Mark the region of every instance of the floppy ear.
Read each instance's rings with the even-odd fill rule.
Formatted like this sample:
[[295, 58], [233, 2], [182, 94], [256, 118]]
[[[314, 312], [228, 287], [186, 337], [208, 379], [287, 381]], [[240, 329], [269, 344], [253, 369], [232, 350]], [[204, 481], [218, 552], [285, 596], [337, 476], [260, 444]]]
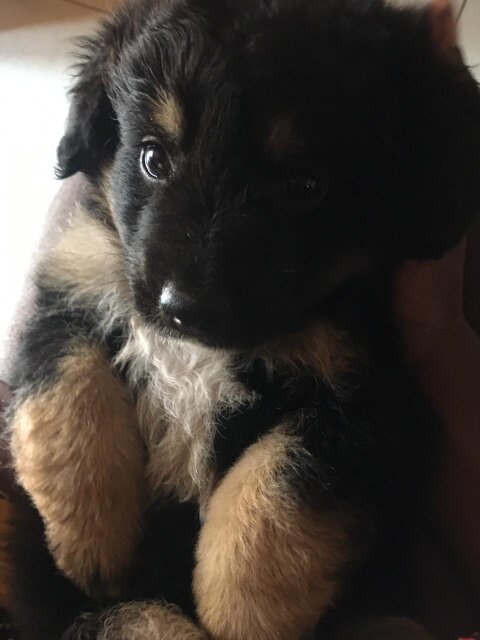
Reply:
[[113, 153], [118, 143], [118, 127], [114, 109], [109, 96], [112, 72], [125, 45], [132, 41], [143, 26], [153, 3], [149, 0], [127, 0], [123, 7], [102, 24], [97, 34], [80, 41], [80, 61], [77, 67], [76, 80], [70, 92], [71, 103], [65, 134], [58, 147], [56, 175], [60, 178], [65, 178], [79, 171], [91, 176], [95, 175], [102, 162]]
[[117, 140], [117, 130], [113, 108], [107, 93], [107, 86], [112, 56], [111, 29], [106, 26], [95, 37], [83, 39], [80, 44], [82, 52], [75, 82], [70, 92], [70, 108], [67, 123], [66, 131], [57, 149], [57, 160], [56, 175], [60, 178], [65, 178], [79, 171], [93, 175], [104, 157], [115, 148]]

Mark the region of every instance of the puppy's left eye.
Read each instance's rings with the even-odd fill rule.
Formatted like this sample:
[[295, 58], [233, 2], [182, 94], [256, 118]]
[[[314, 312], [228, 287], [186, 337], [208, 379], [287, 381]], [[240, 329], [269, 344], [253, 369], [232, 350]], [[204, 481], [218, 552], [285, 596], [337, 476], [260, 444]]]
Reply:
[[142, 148], [141, 159], [142, 168], [150, 178], [157, 180], [167, 179], [172, 174], [172, 166], [169, 158], [167, 154], [159, 145], [153, 144], [147, 144]]

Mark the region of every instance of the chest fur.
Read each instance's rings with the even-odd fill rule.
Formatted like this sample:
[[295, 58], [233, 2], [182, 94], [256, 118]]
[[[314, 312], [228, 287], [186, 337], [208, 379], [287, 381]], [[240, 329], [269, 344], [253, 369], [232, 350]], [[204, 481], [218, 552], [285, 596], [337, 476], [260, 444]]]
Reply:
[[136, 329], [117, 359], [127, 366], [129, 382], [136, 394], [138, 422], [146, 445], [148, 459], [147, 476], [152, 495], [173, 494], [181, 500], [202, 499], [208, 495], [214, 479], [213, 445], [217, 428], [217, 416], [225, 411], [232, 411], [244, 404], [252, 403], [253, 395], [237, 377], [232, 367], [232, 357], [230, 353], [187, 343], [169, 340], [144, 327]]

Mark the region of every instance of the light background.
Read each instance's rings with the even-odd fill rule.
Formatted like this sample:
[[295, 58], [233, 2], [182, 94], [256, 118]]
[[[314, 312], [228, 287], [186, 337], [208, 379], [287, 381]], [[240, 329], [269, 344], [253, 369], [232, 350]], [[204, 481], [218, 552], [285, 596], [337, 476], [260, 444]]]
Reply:
[[[27, 270], [41, 231], [45, 213], [59, 185], [53, 178], [56, 145], [62, 133], [67, 110], [65, 91], [69, 84], [68, 67], [71, 62], [72, 39], [93, 29], [96, 21], [115, 0], [0, 0], [0, 354], [3, 350], [9, 323], [21, 291]], [[480, 0], [468, 0], [461, 21], [461, 37], [470, 65], [480, 64]], [[480, 80], [480, 65], [475, 71]]]

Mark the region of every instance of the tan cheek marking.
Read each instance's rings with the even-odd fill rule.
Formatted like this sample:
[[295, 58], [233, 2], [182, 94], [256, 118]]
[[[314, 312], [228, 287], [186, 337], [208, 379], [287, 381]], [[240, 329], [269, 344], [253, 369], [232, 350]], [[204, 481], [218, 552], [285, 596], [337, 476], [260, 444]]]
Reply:
[[267, 137], [266, 144], [266, 150], [275, 160], [299, 151], [303, 148], [304, 142], [295, 130], [295, 126], [293, 119], [290, 115], [283, 115], [275, 118], [271, 124]]
[[267, 361], [271, 360], [284, 365], [288, 368], [308, 367], [319, 373], [330, 385], [334, 386], [342, 376], [352, 371], [362, 360], [362, 352], [358, 349], [354, 349], [351, 344], [351, 340], [345, 330], [328, 322], [317, 322], [310, 325], [301, 331], [293, 334], [271, 344], [264, 351], [258, 354]]
[[144, 463], [142, 445], [137, 428], [133, 404], [128, 391], [112, 371], [102, 348], [80, 344], [61, 362], [59, 378], [55, 385], [40, 395], [28, 398], [18, 407], [10, 425], [12, 452], [18, 480], [31, 496], [45, 522], [49, 545], [58, 565], [68, 577], [85, 589], [95, 574], [111, 588], [130, 562], [141, 529]]
[[183, 112], [178, 100], [174, 95], [165, 93], [160, 93], [154, 105], [154, 120], [173, 140], [177, 141], [181, 138], [183, 126]]
[[339, 514], [316, 512], [298, 503], [289, 493], [289, 488], [282, 479], [281, 471], [289, 463], [286, 456], [288, 450], [299, 446], [297, 439], [278, 430], [249, 448], [240, 460], [229, 472], [213, 495], [209, 505], [197, 548], [197, 564], [194, 576], [194, 587], [200, 619], [211, 636], [219, 640], [263, 640], [270, 637], [279, 640], [297, 640], [314, 627], [320, 615], [333, 604], [339, 588], [337, 573], [352, 557], [347, 528], [347, 517]]
[[98, 196], [97, 197], [102, 210], [104, 212], [106, 219], [110, 224], [113, 220], [114, 206], [114, 202], [112, 186], [112, 165], [108, 164], [102, 168], [99, 184]]

